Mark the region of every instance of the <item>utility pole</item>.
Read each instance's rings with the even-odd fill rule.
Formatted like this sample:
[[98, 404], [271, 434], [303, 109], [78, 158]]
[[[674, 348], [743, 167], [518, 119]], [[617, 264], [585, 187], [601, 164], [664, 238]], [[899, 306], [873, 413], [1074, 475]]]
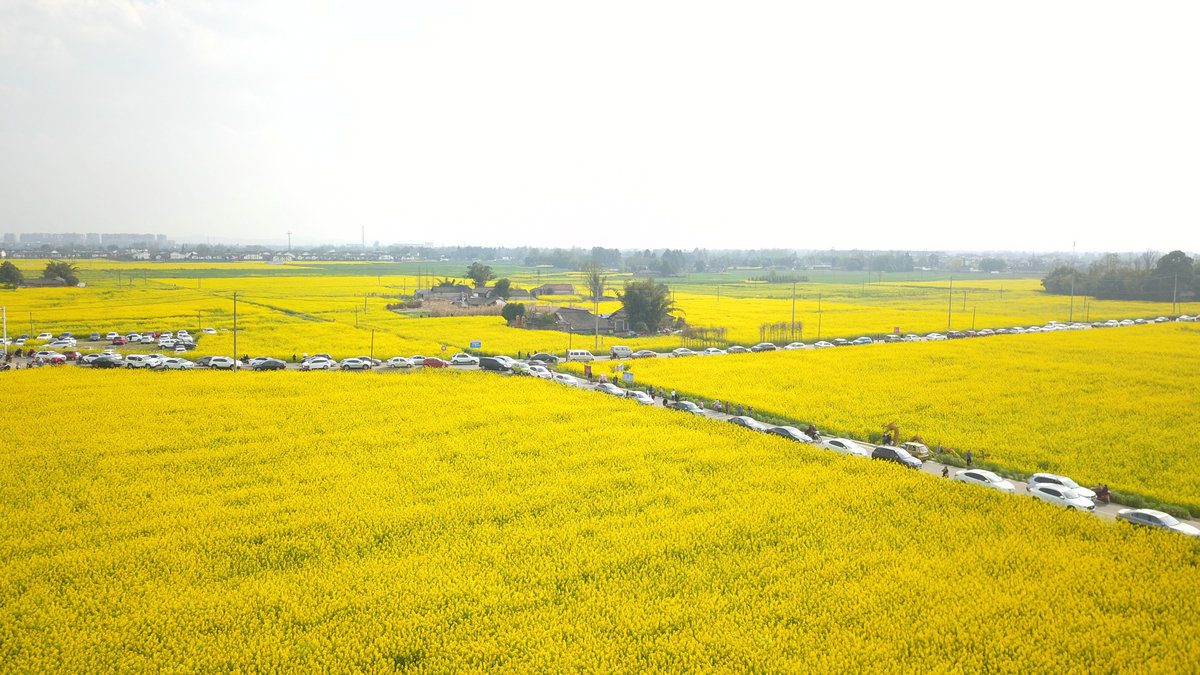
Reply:
[[370, 355], [373, 360], [373, 355], [374, 341], [375, 329], [371, 329], [371, 342]]
[[1071, 273], [1071, 291], [1070, 310], [1069, 323], [1073, 323], [1073, 310], [1074, 292], [1076, 271], [1075, 270], [1075, 243], [1073, 240]]
[[972, 318], [972, 330], [975, 330], [975, 322], [977, 307], [976, 305], [973, 305]]
[[965, 305], [967, 293], [965, 289], [962, 293], [963, 293], [962, 305], [961, 310], [965, 312]]
[[1177, 272], [1174, 276], [1174, 284], [1172, 304], [1172, 314], [1174, 315], [1176, 312], [1177, 295], [1178, 283], [1178, 276]]
[[237, 355], [237, 336], [238, 332], [237, 325], [237, 294], [236, 290], [233, 294], [233, 346], [234, 352], [233, 356], [234, 360], [233, 371], [236, 373], [240, 364]]
[[953, 295], [952, 286], [953, 280], [952, 275], [949, 280], [950, 288], [949, 292], [948, 315], [948, 331], [952, 330], [952, 313]]
[[796, 291], [796, 282], [793, 282], [792, 305], [791, 328], [791, 333], [793, 342], [795, 338], [795, 313]]
[[818, 294], [818, 328], [817, 339], [820, 340], [821, 334], [821, 294]]
[[2, 306], [4, 307], [0, 307], [0, 312], [3, 316], [3, 334], [4, 354], [7, 358], [8, 350], [7, 327], [6, 306]]
[[31, 337], [35, 335], [34, 326], [32, 317], [32, 313], [30, 310], [29, 314], [30, 322], [30, 333]]
[[198, 331], [201, 335], [203, 333], [202, 329], [201, 312], [197, 311], [197, 317], [198, 323], [197, 325]]
[[291, 241], [291, 237], [292, 233], [289, 229], [289, 231], [287, 231], [288, 243], [288, 252], [290, 253], [292, 249]]

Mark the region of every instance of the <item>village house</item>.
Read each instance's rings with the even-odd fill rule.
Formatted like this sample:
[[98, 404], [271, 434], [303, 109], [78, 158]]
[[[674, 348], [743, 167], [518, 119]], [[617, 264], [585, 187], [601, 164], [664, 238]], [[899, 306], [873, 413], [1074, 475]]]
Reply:
[[536, 297], [547, 295], [575, 295], [575, 290], [572, 284], [544, 284], [531, 290], [531, 294]]

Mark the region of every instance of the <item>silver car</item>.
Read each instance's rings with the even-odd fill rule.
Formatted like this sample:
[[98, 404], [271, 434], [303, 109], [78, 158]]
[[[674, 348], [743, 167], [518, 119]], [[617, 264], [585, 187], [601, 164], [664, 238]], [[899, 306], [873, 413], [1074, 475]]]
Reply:
[[1123, 509], [1118, 512], [1117, 518], [1135, 525], [1155, 529], [1162, 529], [1182, 534], [1189, 537], [1200, 538], [1200, 529], [1179, 520], [1167, 513], [1151, 509]]

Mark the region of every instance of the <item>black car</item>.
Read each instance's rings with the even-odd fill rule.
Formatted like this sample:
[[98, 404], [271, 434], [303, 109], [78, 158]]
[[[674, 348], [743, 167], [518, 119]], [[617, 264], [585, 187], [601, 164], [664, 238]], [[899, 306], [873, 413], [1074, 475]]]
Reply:
[[810, 443], [812, 439], [795, 427], [785, 426], [776, 426], [767, 429], [766, 432], [772, 434], [780, 436], [797, 442]]
[[196, 367], [209, 367], [211, 360], [215, 357], [211, 356], [204, 356], [199, 358], [196, 362]]
[[737, 345], [729, 347], [726, 351], [731, 354], [736, 353], [748, 353], [751, 351], [743, 346]]
[[92, 361], [91, 366], [94, 368], [120, 368], [125, 365], [123, 359], [118, 356], [103, 356]]
[[252, 368], [257, 371], [272, 370], [281, 370], [286, 368], [286, 365], [284, 361], [277, 359], [267, 359], [260, 362]]
[[871, 454], [872, 459], [879, 459], [900, 464], [907, 467], [915, 469], [920, 469], [922, 465], [921, 460], [911, 455], [904, 449], [892, 446], [881, 445], [876, 447]]
[[749, 429], [757, 431], [763, 431], [764, 427], [761, 423], [748, 416], [734, 416], [727, 419], [729, 423]]
[[750, 350], [754, 352], [775, 351], [779, 348], [775, 344], [768, 342], [764, 342], [755, 345]]
[[555, 354], [542, 353], [538, 353], [529, 357], [529, 361], [534, 362], [539, 362], [545, 364], [557, 364], [560, 359]]
[[479, 360], [479, 366], [482, 370], [503, 371], [510, 371], [511, 367], [502, 361], [493, 357], [481, 357]]
[[702, 408], [696, 404], [690, 401], [681, 401], [678, 403], [668, 403], [667, 406], [678, 410], [698, 415], [704, 415], [704, 412]]

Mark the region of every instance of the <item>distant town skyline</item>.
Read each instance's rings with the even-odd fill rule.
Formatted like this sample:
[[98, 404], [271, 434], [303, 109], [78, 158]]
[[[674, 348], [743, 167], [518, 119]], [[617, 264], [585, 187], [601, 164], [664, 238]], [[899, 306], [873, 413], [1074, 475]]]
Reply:
[[1200, 89], [1194, 87], [1200, 7], [1192, 3], [1122, 4], [1020, 1], [987, 6], [943, 1], [841, 3], [769, 2], [735, 5], [708, 3], [362, 3], [330, 5], [267, 1], [165, 3], [68, 1], [60, 3], [3, 3], [0, 15], [0, 232], [155, 232], [177, 242], [231, 241], [300, 246], [361, 243], [422, 241], [442, 245], [653, 248], [1088, 251], [1200, 250], [1200, 163]]

